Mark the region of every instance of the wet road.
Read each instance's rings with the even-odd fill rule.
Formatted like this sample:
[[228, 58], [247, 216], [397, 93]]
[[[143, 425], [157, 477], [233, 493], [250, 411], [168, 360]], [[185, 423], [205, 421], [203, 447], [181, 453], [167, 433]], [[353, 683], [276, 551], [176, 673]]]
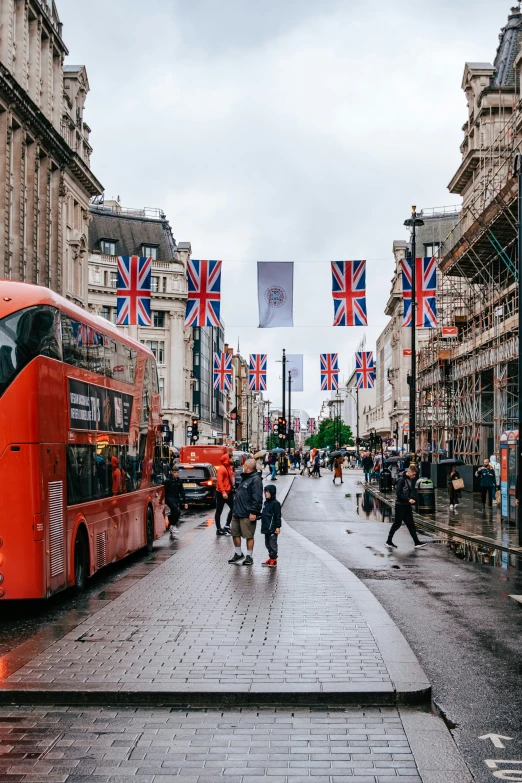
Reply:
[[3, 679], [8, 673], [5, 655], [11, 653], [9, 670], [18, 665], [17, 657], [24, 657], [60, 638], [84, 619], [126, 590], [168, 558], [174, 555], [189, 539], [194, 528], [204, 523], [214, 514], [207, 509], [190, 510], [182, 515], [179, 540], [172, 542], [167, 534], [155, 542], [153, 554], [139, 552], [116, 564], [110, 565], [98, 572], [88, 583], [88, 587], [81, 596], [77, 596], [71, 591], [62, 592], [47, 601], [1, 602], [0, 607], [0, 655], [5, 657], [0, 662], [0, 675]]
[[[477, 780], [490, 781], [495, 779], [485, 759], [521, 760], [518, 776], [503, 779], [522, 780], [522, 607], [509, 598], [509, 594], [522, 594], [522, 574], [484, 564], [464, 562], [458, 559], [445, 543], [432, 543], [424, 550], [415, 550], [404, 526], [394, 539], [399, 548], [391, 554], [384, 545], [390, 521], [388, 514], [383, 522], [380, 505], [361, 495], [357, 482], [361, 474], [357, 472], [346, 474], [344, 486], [333, 486], [330, 473], [326, 470], [321, 480], [297, 476], [283, 510], [284, 519], [302, 534], [337, 558], [361, 578], [397, 623], [418, 657], [433, 686], [434, 701], [453, 729], [453, 736]], [[505, 748], [495, 748], [492, 740], [478, 738], [489, 733], [505, 735], [513, 739], [501, 741]], [[502, 765], [498, 769], [505, 770], [510, 766]]]

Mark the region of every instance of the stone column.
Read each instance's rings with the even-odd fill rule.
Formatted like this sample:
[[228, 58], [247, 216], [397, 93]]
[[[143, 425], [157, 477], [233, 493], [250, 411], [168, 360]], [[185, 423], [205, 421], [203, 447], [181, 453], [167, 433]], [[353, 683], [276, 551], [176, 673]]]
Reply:
[[168, 407], [172, 409], [180, 409], [184, 408], [184, 395], [183, 391], [184, 369], [184, 314], [181, 303], [176, 303], [173, 303], [174, 310], [170, 312], [170, 326], [169, 335], [170, 343], [169, 350], [168, 373]]

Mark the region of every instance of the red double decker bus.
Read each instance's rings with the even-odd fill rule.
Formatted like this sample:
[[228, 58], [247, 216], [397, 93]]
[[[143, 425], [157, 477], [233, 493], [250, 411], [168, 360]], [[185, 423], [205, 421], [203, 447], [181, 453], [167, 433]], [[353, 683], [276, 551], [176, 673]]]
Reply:
[[44, 598], [73, 585], [82, 590], [88, 577], [100, 568], [146, 546], [151, 550], [154, 540], [165, 531], [163, 488], [156, 484], [154, 455], [161, 419], [156, 366], [152, 353], [144, 346], [121, 334], [112, 324], [85, 311], [44, 287], [0, 280], [0, 599]]

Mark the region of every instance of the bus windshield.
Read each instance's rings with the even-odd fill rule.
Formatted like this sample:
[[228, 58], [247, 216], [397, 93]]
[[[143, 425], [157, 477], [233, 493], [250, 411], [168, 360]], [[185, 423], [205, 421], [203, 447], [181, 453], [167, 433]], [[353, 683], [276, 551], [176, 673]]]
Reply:
[[16, 376], [31, 360], [40, 355], [61, 359], [60, 321], [58, 311], [51, 307], [45, 306], [37, 306], [18, 311], [0, 320], [0, 397]]

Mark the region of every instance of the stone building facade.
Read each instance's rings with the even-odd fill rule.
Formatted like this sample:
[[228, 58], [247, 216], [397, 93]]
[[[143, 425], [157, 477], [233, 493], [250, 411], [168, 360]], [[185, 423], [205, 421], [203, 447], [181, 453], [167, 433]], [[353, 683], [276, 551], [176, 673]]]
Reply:
[[48, 286], [82, 306], [87, 305], [89, 200], [102, 193], [102, 187], [90, 169], [89, 127], [84, 121], [84, 107], [89, 85], [84, 66], [64, 66], [64, 58], [68, 52], [62, 37], [62, 28], [55, 3], [51, 0], [1, 0], [0, 5], [0, 217], [0, 277]]
[[115, 323], [117, 299], [117, 255], [135, 255], [153, 257], [151, 302], [152, 322], [150, 327], [119, 327], [148, 346], [156, 356], [164, 425], [168, 425], [173, 446], [188, 445], [187, 430], [193, 416], [193, 330], [184, 327], [187, 292], [186, 266], [191, 252], [191, 245], [187, 242], [176, 243], [165, 215], [159, 210], [123, 209], [119, 203], [113, 201], [91, 206], [91, 221], [89, 229], [89, 309]]

